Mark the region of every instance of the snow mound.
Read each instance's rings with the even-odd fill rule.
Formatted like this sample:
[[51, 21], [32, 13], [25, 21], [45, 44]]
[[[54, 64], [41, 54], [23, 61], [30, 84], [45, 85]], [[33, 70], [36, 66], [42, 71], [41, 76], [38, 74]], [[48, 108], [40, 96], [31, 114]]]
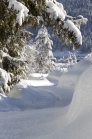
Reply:
[[[87, 59], [83, 60], [82, 61], [78, 63], [73, 67], [67, 73], [63, 74], [57, 71], [53, 71], [47, 78], [48, 78], [53, 81], [54, 79], [57, 83], [59, 79], [59, 83], [57, 86], [47, 86], [39, 87], [36, 85], [35, 87], [30, 85], [34, 80], [34, 84], [38, 84], [37, 83], [35, 79], [39, 79], [39, 85], [43, 84], [42, 83], [41, 81], [45, 82], [45, 86], [47, 83], [45, 79], [44, 81], [45, 77], [41, 79], [40, 79], [42, 75], [36, 74], [32, 74], [33, 79], [31, 80], [22, 80], [19, 84], [15, 86], [9, 94], [9, 97], [2, 94], [0, 94], [0, 123], [1, 131], [0, 138], [1, 138], [5, 139], [7, 134], [7, 138], [12, 139], [12, 138], [17, 139], [23, 138], [32, 139], [62, 139], [60, 138], [67, 139], [91, 139], [92, 137], [92, 58]], [[73, 93], [73, 98], [72, 96]]]
[[[48, 86], [52, 84], [47, 80], [22, 80], [18, 85], [14, 86], [15, 87], [11, 90], [12, 91], [8, 93], [7, 96], [0, 94], [0, 109], [1, 113], [3, 111], [20, 110], [35, 109], [39, 109], [51, 107], [55, 105], [55, 101], [57, 101], [57, 97], [50, 92], [43, 89], [38, 88], [37, 86], [41, 86], [45, 85]], [[33, 86], [29, 85], [32, 83], [33, 83]], [[35, 86], [37, 87], [32, 87]]]
[[42, 78], [41, 76], [39, 80], [35, 79], [37, 80], [30, 80], [28, 81], [27, 79], [27, 83], [31, 86], [37, 87], [38, 86], [53, 86], [54, 84], [48, 81], [46, 78], [43, 80], [43, 76]]
[[74, 87], [79, 79], [81, 74], [83, 73], [84, 70], [85, 72], [85, 68], [86, 70], [91, 63], [92, 62], [88, 59], [84, 59], [86, 60], [83, 60], [77, 63], [76, 65], [69, 69], [69, 71], [60, 76], [58, 84], [58, 87], [65, 86], [73, 86]]
[[72, 101], [70, 107], [68, 114], [68, 118], [72, 120], [73, 120], [79, 115], [82, 113], [82, 115], [85, 111], [87, 113], [88, 111], [92, 111], [92, 65], [87, 68], [85, 70], [82, 74], [78, 83], [75, 89]]
[[27, 77], [29, 81], [30, 80], [37, 79], [35, 80], [44, 79], [48, 76], [48, 74], [36, 73], [32, 73]]
[[58, 83], [59, 77], [64, 73], [57, 70], [53, 70], [47, 77], [48, 80], [54, 82], [54, 83]]

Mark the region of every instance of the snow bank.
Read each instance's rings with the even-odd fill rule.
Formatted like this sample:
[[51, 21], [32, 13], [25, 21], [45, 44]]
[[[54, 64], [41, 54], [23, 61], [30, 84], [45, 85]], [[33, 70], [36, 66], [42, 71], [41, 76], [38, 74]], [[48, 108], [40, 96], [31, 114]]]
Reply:
[[[77, 63], [74, 67], [70, 69], [70, 71], [62, 75], [61, 76], [60, 73], [54, 71], [51, 76], [57, 76], [58, 80], [60, 75], [61, 77], [60, 78], [59, 85], [57, 86], [41, 87], [34, 87], [30, 86], [30, 82], [22, 80], [9, 94], [11, 98], [8, 97], [4, 95], [0, 94], [0, 128], [1, 126], [0, 133], [0, 138], [6, 138], [6, 136], [10, 139], [21, 139], [19, 138], [26, 139], [24, 138], [31, 139], [62, 139], [60, 138], [67, 139], [91, 139], [92, 137], [92, 58], [87, 59], [80, 61], [82, 62]], [[71, 104], [70, 101], [68, 103], [69, 97], [72, 99]], [[73, 98], [72, 97], [71, 92], [72, 94], [75, 87]], [[73, 81], [73, 86], [71, 86], [71, 81]], [[61, 87], [63, 82], [65, 86]], [[67, 103], [68, 107], [65, 107]], [[36, 76], [36, 75], [33, 74], [33, 76]], [[38, 74], [37, 78], [39, 78]], [[16, 95], [15, 97], [14, 99], [14, 95]]]
[[79, 115], [85, 113], [83, 112], [88, 113], [86, 112], [92, 111], [92, 65], [88, 66], [90, 67], [86, 67], [84, 71], [80, 77], [80, 80], [79, 80], [77, 85], [76, 86], [73, 97], [70, 107], [68, 114], [68, 116], [69, 120], [73, 120], [79, 116]]
[[[37, 88], [39, 87], [34, 87], [30, 86], [30, 82], [27, 81], [29, 80], [22, 80], [18, 85], [14, 86], [14, 87], [7, 95], [7, 96], [2, 95], [1, 93], [0, 96], [0, 112], [5, 111], [20, 110], [36, 109], [48, 108], [49, 106], [49, 108], [55, 105], [55, 101], [57, 101], [57, 97], [56, 97], [51, 93], [50, 92], [43, 89]], [[40, 86], [42, 82], [41, 83], [39, 79]], [[45, 82], [44, 80], [43, 82]]]
[[48, 80], [54, 82], [54, 83], [58, 83], [60, 76], [64, 73], [57, 70], [53, 70], [47, 77]]
[[86, 60], [82, 60], [76, 64], [75, 65], [75, 66], [71, 67], [73, 68], [70, 68], [68, 72], [63, 74], [64, 75], [60, 76], [58, 84], [58, 87], [65, 86], [65, 87], [68, 86], [74, 86], [75, 87], [77, 83], [78, 79], [79, 81], [80, 76], [85, 70], [86, 69], [88, 68], [91, 63], [92, 62], [88, 59], [84, 59]]
[[39, 79], [43, 78], [43, 79], [47, 77], [48, 75], [49, 74], [45, 74], [39, 73], [41, 74], [37, 73], [32, 73], [27, 77], [31, 79], [32, 79], [32, 77], [36, 79], [38, 78]]

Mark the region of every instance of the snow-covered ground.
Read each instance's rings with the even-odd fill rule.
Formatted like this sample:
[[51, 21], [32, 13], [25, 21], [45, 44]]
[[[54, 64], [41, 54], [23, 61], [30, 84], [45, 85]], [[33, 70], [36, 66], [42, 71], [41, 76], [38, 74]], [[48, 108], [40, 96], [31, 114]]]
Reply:
[[92, 57], [89, 57], [83, 60], [82, 60], [70, 68], [69, 67], [68, 72], [61, 72], [55, 69], [56, 70], [52, 71], [49, 75], [40, 74], [42, 75], [36, 74], [31, 74], [28, 79], [29, 80], [22, 80], [18, 85], [13, 88], [11, 92], [7, 96], [0, 94], [0, 139], [91, 139], [92, 137], [92, 130], [91, 132], [92, 126]]

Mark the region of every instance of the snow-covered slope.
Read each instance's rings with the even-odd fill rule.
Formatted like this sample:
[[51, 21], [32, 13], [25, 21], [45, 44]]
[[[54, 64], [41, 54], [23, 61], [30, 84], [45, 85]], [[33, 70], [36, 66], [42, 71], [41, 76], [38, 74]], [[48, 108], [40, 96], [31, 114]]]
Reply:
[[[56, 71], [55, 71], [46, 78], [53, 80], [52, 81], [52, 83], [58, 83], [57, 87], [56, 84], [52, 84], [46, 79], [42, 78], [39, 81], [40, 86], [37, 85], [33, 86], [31, 85], [32, 81], [36, 83], [36, 75], [35, 78], [35, 82], [34, 79], [23, 81], [17, 86], [12, 91], [9, 95], [11, 96], [11, 98], [7, 96], [1, 95], [0, 96], [0, 139], [21, 139], [19, 138], [26, 139], [80, 139], [91, 139], [92, 137], [92, 130], [91, 132], [92, 126], [92, 58], [87, 59], [83, 60], [70, 69], [68, 73], [60, 74]], [[45, 86], [41, 86], [43, 80]], [[41, 77], [37, 76], [37, 81]]]

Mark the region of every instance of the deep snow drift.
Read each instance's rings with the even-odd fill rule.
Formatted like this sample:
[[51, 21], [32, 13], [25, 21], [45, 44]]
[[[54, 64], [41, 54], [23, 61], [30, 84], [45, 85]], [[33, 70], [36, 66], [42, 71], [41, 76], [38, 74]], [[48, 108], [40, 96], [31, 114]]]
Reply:
[[43, 77], [44, 75], [39, 76], [37, 75], [31, 75], [35, 78], [30, 77], [29, 80], [22, 80], [19, 84], [19, 85], [14, 88], [9, 95], [10, 96], [0, 95], [0, 139], [21, 139], [19, 138], [26, 139], [70, 139], [91, 139], [92, 137], [92, 130], [91, 132], [92, 126], [92, 58], [88, 58], [86, 59], [81, 61], [71, 68], [70, 68], [68, 72], [64, 73], [59, 73], [59, 71], [54, 71], [47, 77]]

